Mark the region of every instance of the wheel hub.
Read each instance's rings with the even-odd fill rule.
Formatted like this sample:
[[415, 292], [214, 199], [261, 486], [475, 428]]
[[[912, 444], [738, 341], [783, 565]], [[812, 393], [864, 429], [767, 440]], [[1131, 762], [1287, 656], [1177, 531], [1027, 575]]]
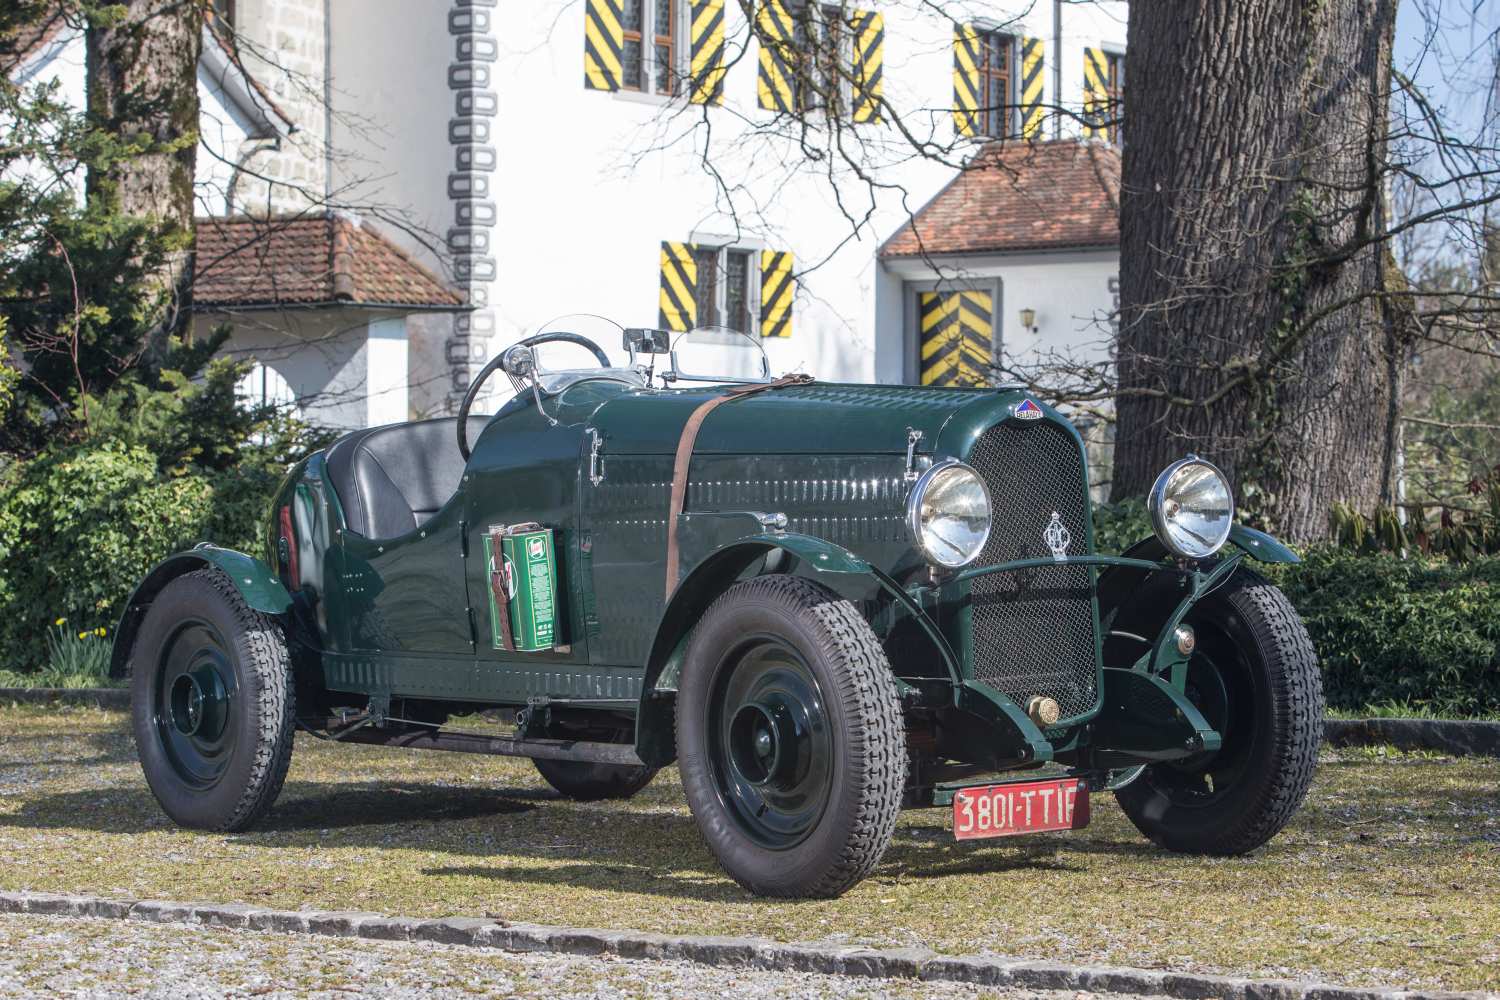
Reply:
[[796, 726], [786, 705], [751, 703], [741, 707], [731, 722], [730, 747], [732, 763], [742, 776], [753, 785], [762, 786], [783, 783], [795, 773], [799, 750]]
[[223, 774], [234, 753], [233, 703], [237, 686], [227, 644], [217, 630], [203, 622], [189, 622], [167, 640], [157, 660], [156, 729], [168, 763], [185, 783], [203, 789], [216, 783]]
[[736, 650], [729, 651], [716, 684], [712, 752], [722, 794], [741, 827], [755, 840], [775, 850], [793, 846], [811, 833], [831, 796], [833, 741], [822, 697], [810, 668], [795, 650], [771, 637], [755, 637]]
[[170, 698], [170, 717], [175, 728], [183, 735], [212, 740], [222, 735], [227, 717], [228, 697], [223, 679], [211, 665], [203, 664], [177, 677], [173, 683]]

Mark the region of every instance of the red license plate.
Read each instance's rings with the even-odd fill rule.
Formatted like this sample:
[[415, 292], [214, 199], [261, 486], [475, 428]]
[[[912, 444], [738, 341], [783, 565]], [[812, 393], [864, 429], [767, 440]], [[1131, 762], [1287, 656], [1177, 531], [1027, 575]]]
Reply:
[[1081, 829], [1087, 826], [1090, 819], [1088, 789], [1084, 780], [1062, 779], [967, 788], [956, 790], [953, 801], [953, 829], [957, 840], [990, 838], [1048, 831]]

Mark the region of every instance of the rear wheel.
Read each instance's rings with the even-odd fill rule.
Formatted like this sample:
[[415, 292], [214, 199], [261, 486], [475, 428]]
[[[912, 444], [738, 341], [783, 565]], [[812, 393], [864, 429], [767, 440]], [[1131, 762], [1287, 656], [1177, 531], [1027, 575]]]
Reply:
[[1311, 783], [1322, 733], [1324, 701], [1316, 654], [1301, 619], [1284, 595], [1258, 575], [1242, 569], [1221, 589], [1196, 606], [1188, 618], [1197, 635], [1197, 648], [1189, 663], [1186, 694], [1223, 738], [1221, 750], [1184, 761], [1151, 765], [1135, 781], [1115, 792], [1118, 802], [1138, 829], [1159, 845], [1181, 853], [1239, 855], [1265, 844], [1285, 826], [1302, 802]]
[[877, 637], [853, 605], [821, 586], [800, 578], [774, 575], [737, 583], [712, 605], [695, 629], [686, 653], [676, 704], [679, 766], [686, 795], [705, 841], [728, 873], [751, 892], [782, 897], [832, 897], [844, 892], [871, 872], [889, 844], [900, 808], [906, 768], [903, 719], [889, 665]]
[[286, 644], [277, 621], [249, 607], [225, 574], [209, 567], [180, 577], [165, 586], [147, 611], [132, 650], [132, 722], [138, 752], [147, 783], [165, 812], [181, 826], [231, 832], [249, 827], [271, 807], [282, 786], [289, 765], [295, 728], [294, 701]]

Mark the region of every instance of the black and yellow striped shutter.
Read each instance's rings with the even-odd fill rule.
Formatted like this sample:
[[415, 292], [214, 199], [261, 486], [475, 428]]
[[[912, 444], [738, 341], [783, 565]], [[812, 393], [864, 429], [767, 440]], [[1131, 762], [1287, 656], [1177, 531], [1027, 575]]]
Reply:
[[1083, 114], [1084, 122], [1083, 137], [1106, 137], [1108, 133], [1107, 120], [1109, 116], [1109, 96], [1107, 88], [1107, 74], [1105, 56], [1101, 49], [1084, 47], [1084, 67]]
[[793, 276], [793, 254], [785, 251], [763, 250], [761, 256], [761, 308], [760, 313], [761, 333], [763, 337], [790, 337], [792, 332], [792, 318], [795, 283]]
[[623, 34], [621, 0], [585, 0], [585, 86], [589, 89], [612, 91], [619, 90], [622, 77]]
[[676, 332], [686, 332], [697, 326], [697, 267], [693, 252], [693, 244], [683, 242], [665, 241], [661, 245], [661, 262], [659, 312], [659, 327]]
[[756, 31], [759, 41], [758, 101], [760, 108], [786, 113], [794, 112], [792, 57], [794, 42], [793, 21], [782, 0], [761, 0], [756, 13]]
[[724, 99], [725, 53], [725, 25], [724, 0], [693, 0], [691, 7], [691, 86], [688, 96], [694, 104], [722, 104]]
[[867, 11], [855, 11], [852, 20], [854, 44], [854, 64], [853, 68], [854, 88], [853, 120], [857, 123], [877, 123], [881, 121], [881, 99], [883, 92], [883, 49], [885, 36], [883, 14]]
[[994, 296], [990, 291], [973, 290], [954, 292], [922, 292], [918, 294], [919, 334], [919, 371], [921, 385], [950, 386], [982, 386], [990, 383], [990, 368], [993, 364], [993, 318]]
[[979, 130], [978, 114], [980, 90], [979, 75], [980, 53], [980, 40], [978, 30], [972, 25], [960, 25], [955, 29], [954, 48], [953, 87], [954, 97], [953, 112], [956, 130], [960, 136], [975, 136]]
[[1022, 137], [1029, 139], [1041, 137], [1044, 116], [1043, 101], [1043, 40], [1036, 38], [1025, 38], [1021, 46], [1019, 102], [1021, 119], [1020, 130]]

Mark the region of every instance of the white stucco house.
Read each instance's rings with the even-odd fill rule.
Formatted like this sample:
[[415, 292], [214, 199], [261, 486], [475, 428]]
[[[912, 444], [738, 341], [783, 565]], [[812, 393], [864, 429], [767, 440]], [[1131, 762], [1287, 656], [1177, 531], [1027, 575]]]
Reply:
[[[1106, 351], [1119, 252], [1110, 192], [1118, 189], [1117, 129], [1101, 110], [1124, 91], [1125, 2], [958, 0], [943, 7], [893, 0], [838, 4], [762, 0], [754, 8], [787, 47], [761, 45], [734, 0], [496, 4], [495, 0], [218, 0], [199, 75], [204, 121], [199, 183], [207, 234], [231, 229], [246, 255], [217, 265], [222, 276], [247, 259], [280, 275], [257, 286], [255, 302], [200, 290], [201, 323], [231, 322], [233, 347], [268, 365], [261, 391], [294, 396], [321, 419], [348, 425], [452, 408], [474, 371], [496, 351], [565, 312], [600, 313], [628, 326], [733, 325], [761, 338], [774, 367], [839, 380], [948, 383], [981, 380], [986, 357]], [[859, 74], [832, 109], [809, 107], [786, 56], [813, 35], [831, 40]], [[362, 253], [402, 272], [403, 295], [337, 296], [339, 274], [355, 274], [332, 246], [352, 233]], [[815, 139], [837, 132], [858, 145], [857, 162], [876, 184], [804, 158], [795, 134], [804, 126]], [[81, 95], [81, 41], [62, 33], [34, 51], [23, 72], [68, 74]], [[281, 265], [329, 260], [318, 302], [290, 298]], [[913, 156], [893, 123], [898, 120], [945, 155]], [[247, 237], [274, 232], [287, 249], [256, 256]]]

